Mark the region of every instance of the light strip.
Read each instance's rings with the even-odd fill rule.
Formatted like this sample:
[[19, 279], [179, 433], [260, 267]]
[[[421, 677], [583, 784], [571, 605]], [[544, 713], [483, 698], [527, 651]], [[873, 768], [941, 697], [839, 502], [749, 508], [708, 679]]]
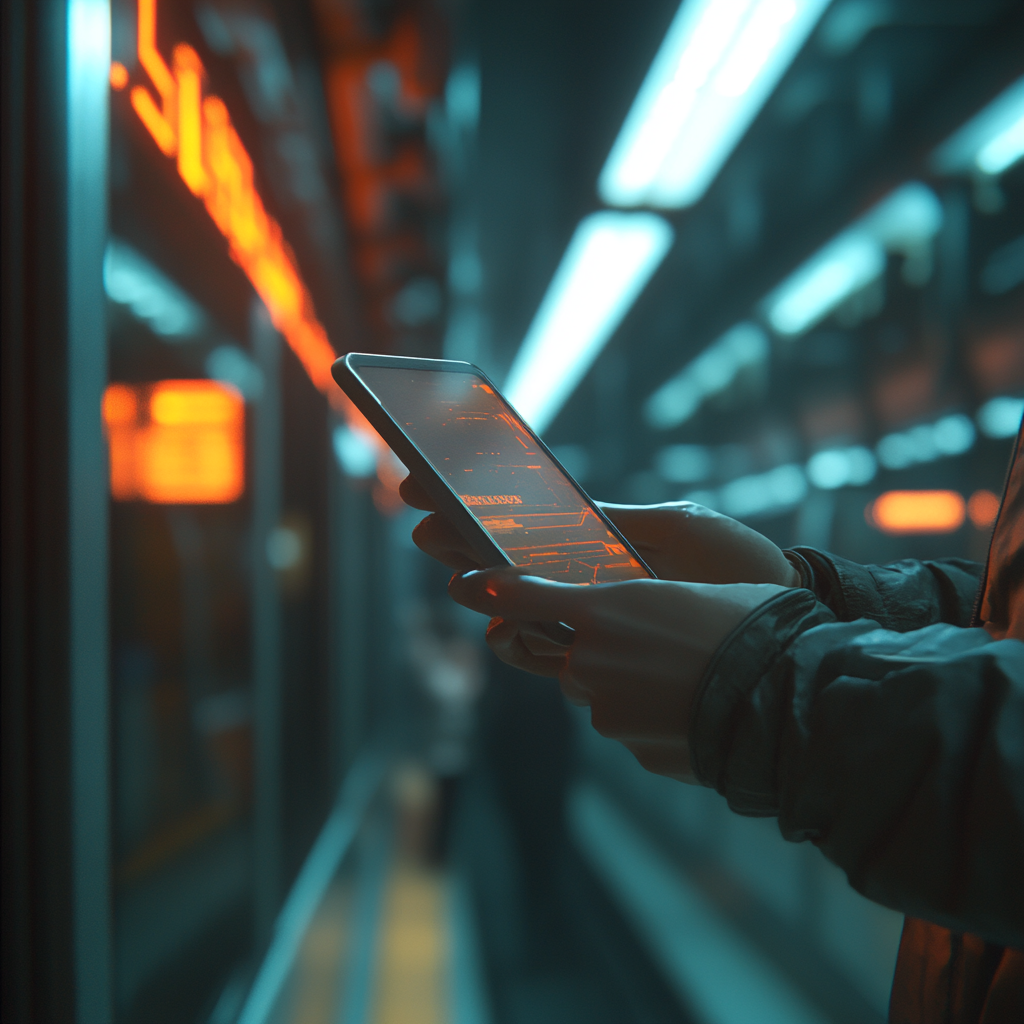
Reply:
[[583, 219], [571, 240], [510, 371], [504, 393], [528, 423], [539, 433], [546, 429], [604, 347], [667, 252], [674, 236], [668, 223], [654, 214], [602, 211]]
[[942, 207], [934, 193], [920, 182], [909, 182], [888, 195], [851, 226], [828, 243], [794, 272], [764, 300], [767, 321], [781, 335], [796, 336], [813, 327], [845, 300], [880, 276], [886, 267], [886, 250], [912, 255], [930, 243], [942, 224]]
[[1019, 430], [1024, 414], [1024, 398], [1005, 396], [998, 396], [988, 400], [977, 412], [976, 417], [982, 433], [987, 437], [997, 439], [1014, 437]]
[[783, 513], [799, 505], [806, 497], [808, 489], [806, 476], [802, 467], [794, 463], [786, 463], [766, 472], [742, 476], [724, 484], [718, 491], [701, 489], [687, 493], [684, 499], [712, 508], [739, 520]]
[[178, 44], [173, 51], [173, 74], [157, 49], [157, 0], [138, 0], [138, 58], [161, 98], [159, 106], [145, 86], [132, 87], [129, 102], [163, 154], [176, 158], [179, 173], [191, 192], [203, 201], [208, 213], [229, 244], [230, 256], [242, 269], [267, 308], [272, 321], [300, 361], [312, 382], [353, 426], [385, 456], [388, 451], [365, 419], [333, 382], [330, 369], [336, 354], [317, 316], [311, 298], [277, 221], [268, 213], [255, 186], [252, 160], [235, 130], [226, 106], [217, 95], [203, 95], [205, 69], [197, 52], [186, 44]]
[[868, 523], [884, 533], [897, 535], [916, 534], [942, 534], [956, 532], [963, 524], [966, 517], [966, 502], [959, 492], [947, 490], [921, 491], [886, 491], [866, 507], [865, 514]]
[[927, 463], [943, 457], [960, 455], [971, 449], [976, 439], [976, 430], [971, 420], [963, 414], [950, 414], [931, 424], [920, 424], [905, 431], [891, 433], [882, 437], [878, 442], [875, 449], [879, 462], [888, 470], [901, 470], [919, 463]]
[[779, 288], [770, 301], [768, 319], [774, 329], [782, 335], [798, 335], [819, 321], [847, 297], [857, 292], [879, 276], [885, 267], [885, 253], [883, 247], [864, 231], [851, 230], [833, 241], [806, 263]]
[[931, 166], [935, 172], [949, 174], [982, 172], [991, 175], [999, 175], [1024, 156], [1024, 78], [1020, 78], [966, 123], [935, 151], [931, 159]]
[[690, 205], [699, 200], [761, 109], [823, 13], [830, 0], [685, 0], [673, 21], [645, 79], [601, 173], [598, 186], [602, 198], [611, 205], [674, 208]]
[[770, 355], [770, 344], [765, 331], [754, 323], [741, 322], [726, 332], [679, 372], [655, 391], [644, 405], [644, 417], [653, 429], [665, 430], [679, 426], [695, 414], [707, 398], [728, 388], [744, 368], [766, 363]]

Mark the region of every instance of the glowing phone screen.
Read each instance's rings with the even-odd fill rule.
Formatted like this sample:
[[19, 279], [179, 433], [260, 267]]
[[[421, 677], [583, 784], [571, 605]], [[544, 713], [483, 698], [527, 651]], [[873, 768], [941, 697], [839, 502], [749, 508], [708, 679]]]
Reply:
[[468, 373], [387, 367], [361, 366], [354, 370], [434, 468], [450, 485], [488, 533], [516, 566], [528, 567], [544, 578], [581, 585], [650, 577], [584, 499], [564, 473], [536, 443], [517, 415], [481, 377]]

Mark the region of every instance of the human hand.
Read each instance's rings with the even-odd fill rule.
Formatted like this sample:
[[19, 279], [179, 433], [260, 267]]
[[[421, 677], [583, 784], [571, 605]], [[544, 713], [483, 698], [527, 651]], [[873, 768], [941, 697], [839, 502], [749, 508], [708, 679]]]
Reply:
[[[800, 585], [799, 574], [772, 541], [737, 521], [689, 501], [651, 506], [598, 504], [660, 579], [701, 583], [771, 583], [790, 587]], [[459, 573], [484, 567], [463, 537], [439, 511], [429, 496], [410, 475], [400, 485], [400, 494], [408, 505], [431, 513], [413, 529], [413, 540], [421, 550]], [[500, 645], [511, 663], [535, 673], [554, 675], [549, 663], [535, 659], [564, 656], [565, 647], [553, 640], [534, 622], [506, 619], [490, 624], [489, 642]]]
[[682, 501], [650, 506], [636, 506], [601, 503], [600, 507], [660, 579], [704, 583], [769, 583], [792, 587], [800, 585], [799, 574], [777, 545], [756, 531], [738, 521], [693, 502]]
[[[597, 503], [660, 579], [708, 583], [773, 583], [785, 586], [800, 586], [799, 574], [773, 542], [742, 523], [695, 503], [686, 501], [650, 506], [637, 506]], [[400, 485], [400, 494], [405, 502], [415, 508], [433, 513], [420, 522], [413, 532], [414, 542], [427, 554], [460, 572], [483, 567], [472, 550], [459, 533], [439, 511], [431, 498], [410, 475]]]
[[[590, 706], [592, 724], [602, 735], [621, 741], [647, 770], [683, 781], [693, 781], [687, 738], [691, 708], [704, 671], [721, 642], [754, 609], [786, 588], [775, 584], [708, 585], [660, 580], [635, 580], [587, 587], [546, 581], [513, 569], [494, 569], [454, 576], [448, 588], [454, 600], [492, 618], [486, 639], [499, 658], [518, 667], [558, 678], [565, 697], [577, 705]], [[552, 644], [537, 646], [519, 627], [522, 622], [539, 620], [564, 622], [576, 631], [570, 648]]]

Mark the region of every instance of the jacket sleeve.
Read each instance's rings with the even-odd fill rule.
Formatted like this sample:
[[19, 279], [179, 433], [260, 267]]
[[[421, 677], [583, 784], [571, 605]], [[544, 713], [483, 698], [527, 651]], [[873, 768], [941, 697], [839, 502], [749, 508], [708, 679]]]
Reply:
[[1024, 663], [1024, 643], [1011, 639], [993, 641], [985, 631], [939, 623], [900, 633], [865, 619], [844, 623], [808, 590], [791, 590], [759, 607], [721, 646], [703, 678], [691, 720], [690, 750], [697, 779], [722, 793], [737, 813], [778, 817], [783, 836], [792, 841], [811, 840], [846, 873], [852, 886], [874, 901], [956, 931], [969, 931], [1001, 944], [1024, 948]]
[[975, 602], [984, 569], [982, 564], [964, 559], [954, 558], [932, 561], [903, 560], [883, 566], [860, 564], [810, 548], [798, 547], [785, 553], [800, 573], [803, 586], [812, 591], [843, 623], [865, 617], [887, 629], [903, 632], [942, 622], [965, 627], [971, 625]]

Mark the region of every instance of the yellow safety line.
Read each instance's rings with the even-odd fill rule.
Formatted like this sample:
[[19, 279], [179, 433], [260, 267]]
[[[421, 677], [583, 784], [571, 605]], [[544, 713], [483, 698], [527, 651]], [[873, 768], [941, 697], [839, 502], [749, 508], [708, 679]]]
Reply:
[[384, 903], [372, 1017], [373, 1024], [443, 1024], [450, 1019], [449, 995], [447, 989], [449, 945], [446, 923], [443, 876], [399, 857], [388, 882]]

